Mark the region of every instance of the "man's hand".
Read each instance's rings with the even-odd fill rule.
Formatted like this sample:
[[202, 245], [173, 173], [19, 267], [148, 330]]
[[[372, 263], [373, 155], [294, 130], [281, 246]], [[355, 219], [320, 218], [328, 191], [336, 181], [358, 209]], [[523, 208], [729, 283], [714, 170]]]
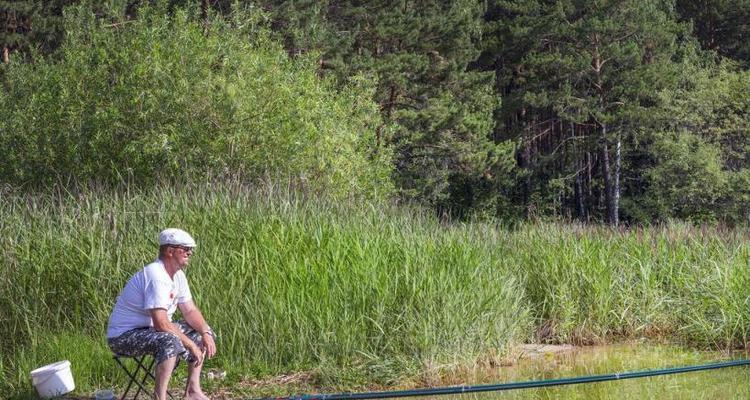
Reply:
[[202, 346], [205, 353], [206, 357], [211, 358], [216, 354], [216, 347], [214, 338], [208, 330], [209, 329], [200, 311], [193, 301], [192, 300], [178, 304], [178, 306], [185, 320], [189, 325], [200, 332], [202, 337]]
[[195, 368], [196, 367], [200, 366], [203, 362], [205, 355], [204, 353], [194, 342], [190, 341], [190, 345], [189, 345], [188, 349], [192, 356], [193, 360], [192, 364]]
[[202, 336], [203, 349], [204, 349], [206, 357], [210, 359], [216, 354], [216, 347], [213, 336], [209, 333], [203, 333]]

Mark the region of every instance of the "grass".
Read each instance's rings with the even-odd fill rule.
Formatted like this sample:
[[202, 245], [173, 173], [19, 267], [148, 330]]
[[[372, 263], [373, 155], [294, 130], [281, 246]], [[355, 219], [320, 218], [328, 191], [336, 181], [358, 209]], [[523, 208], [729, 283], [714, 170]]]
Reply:
[[113, 370], [103, 333], [115, 297], [131, 273], [154, 258], [156, 233], [167, 225], [191, 231], [200, 245], [187, 272], [195, 298], [219, 336], [219, 356], [207, 365], [228, 371], [228, 383], [304, 371], [315, 386], [347, 390], [364, 384], [391, 385], [453, 366], [502, 360], [509, 346], [524, 341], [598, 343], [620, 338], [653, 337], [704, 348], [742, 347], [746, 342], [750, 319], [745, 292], [750, 279], [745, 233], [680, 225], [625, 231], [547, 223], [526, 224], [510, 230], [487, 223], [446, 224], [420, 212], [375, 202], [308, 199], [298, 195], [226, 184], [212, 184], [141, 191], [126, 190], [37, 195], [4, 194], [0, 206], [0, 363], [0, 391], [19, 397], [31, 390], [28, 373], [32, 368], [61, 359], [71, 360], [80, 394], [123, 381]]

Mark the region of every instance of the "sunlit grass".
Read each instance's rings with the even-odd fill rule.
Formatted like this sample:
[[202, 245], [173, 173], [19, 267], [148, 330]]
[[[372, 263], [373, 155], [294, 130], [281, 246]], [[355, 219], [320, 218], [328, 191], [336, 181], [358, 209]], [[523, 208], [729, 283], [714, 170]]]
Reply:
[[[196, 300], [219, 335], [220, 356], [213, 363], [235, 375], [264, 375], [311, 369], [322, 384], [370, 381], [388, 382], [419, 371], [426, 365], [471, 361], [477, 357], [502, 352], [507, 345], [524, 338], [531, 322], [523, 297], [523, 281], [503, 260], [503, 248], [478, 228], [444, 227], [432, 218], [378, 204], [335, 204], [324, 200], [312, 201], [277, 193], [255, 192], [237, 187], [215, 186], [181, 191], [166, 189], [148, 193], [93, 193], [52, 197], [8, 196], [3, 203], [0, 252], [5, 271], [0, 278], [2, 357], [5, 369], [4, 389], [10, 393], [27, 388], [26, 370], [29, 365], [54, 361], [63, 354], [48, 351], [44, 357], [35, 351], [41, 342], [55, 338], [46, 332], [76, 332], [103, 346], [107, 318], [116, 295], [130, 274], [155, 257], [155, 236], [161, 228], [175, 225], [194, 233], [199, 245], [188, 272]], [[76, 366], [86, 377], [104, 375], [103, 367], [94, 362]], [[98, 357], [102, 354], [80, 346], [83, 356]]]
[[71, 359], [80, 392], [118, 384], [104, 339], [107, 318], [116, 295], [132, 273], [156, 256], [155, 236], [163, 227], [176, 226], [192, 232], [200, 244], [187, 272], [195, 298], [219, 335], [219, 356], [208, 364], [228, 371], [230, 380], [307, 371], [315, 385], [348, 389], [364, 383], [387, 385], [447, 366], [500, 360], [510, 344], [533, 340], [580, 343], [600, 343], [620, 338], [651, 337], [707, 348], [739, 347], [746, 343], [749, 315], [746, 292], [750, 279], [744, 233], [677, 225], [620, 232], [604, 228], [539, 223], [504, 229], [489, 223], [447, 224], [421, 212], [375, 202], [315, 200], [276, 189], [259, 190], [230, 184], [207, 184], [175, 189], [100, 191], [37, 196], [5, 194], [0, 203], [0, 345], [1, 390], [12, 395], [30, 391], [28, 373], [32, 368], [63, 358]]

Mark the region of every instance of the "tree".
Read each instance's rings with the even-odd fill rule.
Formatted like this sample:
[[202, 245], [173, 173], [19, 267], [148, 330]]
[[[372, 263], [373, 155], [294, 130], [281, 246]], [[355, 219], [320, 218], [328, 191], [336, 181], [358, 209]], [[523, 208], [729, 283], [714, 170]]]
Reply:
[[491, 137], [494, 123], [492, 113], [499, 101], [493, 90], [493, 75], [468, 68], [478, 55], [476, 44], [481, 34], [482, 3], [464, 0], [454, 2], [391, 0], [374, 2], [342, 1], [320, 2], [268, 1], [266, 5], [290, 52], [296, 54], [319, 51], [321, 70], [342, 84], [353, 75], [364, 74], [378, 81], [375, 99], [380, 106], [383, 124], [378, 128], [378, 144], [394, 147], [395, 180], [405, 198], [423, 202], [443, 212], [461, 215], [472, 210], [497, 207], [493, 197], [498, 191], [481, 189], [495, 186], [509, 174], [512, 144], [494, 143]]
[[[589, 195], [598, 191], [606, 222], [618, 225], [623, 151], [623, 143], [634, 140], [638, 117], [657, 104], [656, 89], [669, 86], [675, 77], [674, 59], [679, 55], [679, 42], [686, 29], [674, 20], [669, 1], [608, 0], [604, 1], [558, 1], [554, 2], [504, 1], [492, 3], [489, 17], [496, 30], [512, 37], [519, 34], [531, 36], [522, 42], [523, 53], [510, 58], [514, 63], [499, 62], [495, 64], [499, 79], [514, 101], [506, 102], [501, 115], [515, 117], [504, 127], [510, 134], [521, 135], [522, 145], [519, 157], [521, 166], [547, 177], [549, 182], [558, 182], [558, 177], [569, 182], [559, 187], [571, 188], [563, 194], [574, 193], [576, 210], [582, 218], [588, 201], [581, 199], [587, 185]], [[597, 176], [601, 180], [598, 188], [591, 179]], [[529, 25], [522, 30], [518, 19]], [[598, 173], [591, 170], [598, 165]]]
[[750, 100], [746, 95], [750, 89], [750, 72], [737, 70], [735, 63], [725, 62], [719, 65], [684, 64], [679, 84], [660, 93], [663, 105], [653, 117], [653, 125], [643, 138], [643, 150], [649, 157], [641, 165], [644, 175], [644, 192], [636, 212], [643, 213], [646, 220], [676, 218], [705, 222], [720, 220], [731, 223], [748, 223], [750, 212], [749, 192], [747, 184], [750, 170]]
[[63, 36], [63, 10], [65, 6], [73, 4], [77, 0], [51, 0], [47, 1], [31, 0], [19, 0], [9, 1], [0, 1], [0, 18], [5, 23], [0, 34], [0, 43], [2, 43], [2, 55], [3, 63], [8, 63], [12, 52], [20, 52], [24, 58], [30, 57], [32, 52], [39, 52], [43, 54], [49, 54], [58, 47]]
[[678, 0], [675, 5], [682, 19], [692, 22], [694, 33], [700, 41], [704, 48], [715, 51], [719, 54], [741, 62], [747, 67], [750, 63], [750, 44], [747, 39], [750, 29], [750, 0]]

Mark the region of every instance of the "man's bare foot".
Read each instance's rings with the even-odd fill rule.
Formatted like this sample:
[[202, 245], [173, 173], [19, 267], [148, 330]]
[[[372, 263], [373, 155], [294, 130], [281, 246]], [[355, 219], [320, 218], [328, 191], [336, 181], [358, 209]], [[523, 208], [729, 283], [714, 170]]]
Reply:
[[207, 396], [201, 390], [193, 391], [195, 390], [190, 390], [186, 392], [185, 400], [209, 400], [211, 399]]

